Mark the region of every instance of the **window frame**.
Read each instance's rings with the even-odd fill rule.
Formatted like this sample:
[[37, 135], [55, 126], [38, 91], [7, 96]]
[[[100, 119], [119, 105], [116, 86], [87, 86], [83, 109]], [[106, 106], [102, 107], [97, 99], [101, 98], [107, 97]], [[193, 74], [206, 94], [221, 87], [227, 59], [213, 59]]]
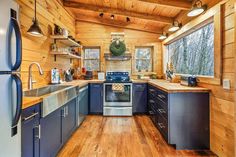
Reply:
[[[213, 29], [215, 28], [215, 24], [213, 19], [211, 18], [198, 25], [189, 31], [180, 36], [174, 40], [170, 42], [167, 45], [166, 43], [166, 47], [168, 55], [168, 62], [170, 62], [170, 57], [169, 50], [168, 46], [173, 43], [181, 39], [186, 37], [191, 34], [196, 32], [206, 26], [210, 24], [213, 24]], [[194, 76], [199, 77], [209, 78], [213, 78], [216, 76], [206, 75], [195, 75], [194, 73]], [[174, 75], [187, 77], [189, 76], [192, 76], [192, 74], [174, 73], [176, 74]], [[214, 63], [215, 61], [215, 45], [213, 42], [214, 54]], [[215, 43], [215, 35], [213, 40], [214, 40]], [[215, 34], [215, 29], [214, 31], [214, 36]], [[215, 67], [213, 67], [214, 69], [215, 72]]]
[[[92, 60], [97, 60], [99, 64], [99, 66], [98, 70], [92, 70], [93, 72], [97, 72], [101, 70], [101, 47], [99, 46], [84, 46], [83, 49], [83, 68], [85, 65], [85, 61]], [[94, 59], [96, 58], [90, 59], [85, 59], [85, 50], [87, 49], [99, 49], [99, 59]]]
[[[153, 53], [154, 51], [154, 47], [152, 46], [135, 46], [134, 51], [134, 60], [133, 58], [134, 62], [134, 66], [133, 70], [134, 68], [134, 73], [135, 75], [142, 74], [148, 74], [153, 73], [154, 69], [154, 64], [153, 66], [154, 62], [154, 58], [152, 57], [154, 57]], [[141, 71], [140, 73], [136, 68], [136, 60], [140, 60], [141, 59], [137, 59], [136, 56], [136, 49], [138, 49], [138, 48], [142, 49], [143, 48], [150, 48], [151, 52], [150, 57], [151, 55], [150, 59], [151, 63], [151, 71], [145, 72], [147, 71], [143, 72]]]
[[[222, 11], [221, 13], [222, 8], [222, 4], [220, 3], [214, 7], [211, 8], [204, 13], [204, 16], [199, 16], [186, 24], [178, 31], [170, 35], [167, 39], [162, 42], [163, 46], [163, 57], [167, 57], [165, 55], [166, 48], [165, 50], [167, 44], [174, 41], [175, 40], [177, 40], [186, 34], [196, 29], [200, 26], [206, 22], [210, 20], [213, 20], [214, 26], [214, 77], [211, 77], [197, 76], [199, 84], [200, 83], [205, 83], [215, 85], [221, 85], [222, 83], [222, 73], [223, 69], [222, 62], [222, 36], [223, 24]], [[165, 62], [163, 59], [163, 64], [165, 68]], [[165, 74], [165, 69], [164, 72]]]

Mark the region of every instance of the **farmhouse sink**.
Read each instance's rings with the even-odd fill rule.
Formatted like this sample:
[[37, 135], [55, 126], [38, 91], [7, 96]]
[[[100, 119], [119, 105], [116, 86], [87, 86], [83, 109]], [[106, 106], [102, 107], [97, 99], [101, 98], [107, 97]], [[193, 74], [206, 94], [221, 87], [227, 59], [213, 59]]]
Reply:
[[33, 90], [24, 91], [24, 96], [27, 97], [38, 97], [42, 98], [41, 112], [41, 116], [44, 117], [48, 115], [54, 111], [58, 109], [64, 105], [68, 102], [75, 98], [76, 98], [76, 87], [72, 86], [64, 85], [50, 85], [41, 88], [31, 89]]

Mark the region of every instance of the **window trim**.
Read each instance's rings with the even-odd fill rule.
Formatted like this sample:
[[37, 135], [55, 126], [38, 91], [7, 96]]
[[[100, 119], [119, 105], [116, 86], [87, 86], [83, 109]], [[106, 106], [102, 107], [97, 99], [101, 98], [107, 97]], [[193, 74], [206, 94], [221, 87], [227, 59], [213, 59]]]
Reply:
[[[98, 60], [99, 64], [99, 66], [98, 70], [94, 70], [94, 72], [97, 72], [101, 70], [101, 47], [99, 46], [84, 46], [83, 49], [83, 58], [82, 56], [83, 60], [82, 64], [83, 62], [83, 68], [85, 64], [85, 61], [90, 60]], [[99, 59], [92, 58], [90, 59], [85, 59], [85, 49], [99, 49]]]
[[[134, 51], [134, 55], [133, 62], [134, 60], [133, 68], [134, 70], [133, 75], [144, 74], [145, 75], [152, 74], [154, 70], [154, 57], [153, 59], [154, 55], [153, 52], [154, 54], [154, 47], [152, 46], [135, 46]], [[147, 71], [143, 72], [140, 72], [136, 71], [136, 60], [140, 60], [142, 59], [137, 59], [136, 56], [136, 49], [138, 48], [150, 48], [151, 50], [151, 59], [150, 57], [151, 63], [151, 71], [145, 72]]]
[[214, 78], [210, 77], [204, 77], [198, 76], [198, 79], [200, 83], [204, 83], [216, 85], [221, 85], [222, 83], [222, 73], [223, 69], [222, 62], [222, 32], [223, 24], [222, 11], [221, 13], [223, 3], [220, 3], [206, 11], [204, 14], [196, 18], [185, 25], [178, 31], [175, 33], [169, 36], [166, 40], [162, 42], [163, 46], [163, 52], [165, 52], [165, 45], [176, 40], [182, 35], [194, 29], [195, 29], [201, 24], [209, 20], [209, 19], [213, 19], [214, 25]]

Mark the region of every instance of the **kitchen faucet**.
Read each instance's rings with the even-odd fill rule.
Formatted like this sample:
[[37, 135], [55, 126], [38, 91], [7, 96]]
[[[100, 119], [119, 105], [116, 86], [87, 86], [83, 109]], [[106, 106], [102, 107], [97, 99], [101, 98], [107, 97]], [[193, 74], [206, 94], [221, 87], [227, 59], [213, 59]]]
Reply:
[[36, 83], [36, 81], [33, 81], [32, 74], [32, 66], [35, 65], [38, 67], [39, 73], [41, 75], [43, 75], [43, 71], [39, 63], [35, 62], [32, 62], [29, 66], [29, 71], [28, 75], [29, 73], [28, 77], [29, 75], [28, 80], [28, 88], [29, 90], [33, 89], [33, 83]]

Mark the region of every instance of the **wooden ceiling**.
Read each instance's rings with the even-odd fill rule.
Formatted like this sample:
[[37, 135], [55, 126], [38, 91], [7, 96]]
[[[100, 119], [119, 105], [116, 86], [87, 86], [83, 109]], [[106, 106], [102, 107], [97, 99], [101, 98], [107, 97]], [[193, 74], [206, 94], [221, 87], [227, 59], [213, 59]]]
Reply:
[[[169, 25], [171, 25], [175, 18], [182, 12], [191, 9], [192, 4], [192, 0], [63, 0], [63, 5], [70, 11], [75, 14], [76, 20], [89, 22], [112, 26], [144, 31], [149, 32], [155, 33], [159, 34], [162, 33], [163, 29]], [[114, 14], [115, 18], [113, 20], [109, 17]], [[104, 13], [103, 17], [98, 16], [100, 13]], [[130, 21], [128, 23], [126, 17], [130, 17]]]

